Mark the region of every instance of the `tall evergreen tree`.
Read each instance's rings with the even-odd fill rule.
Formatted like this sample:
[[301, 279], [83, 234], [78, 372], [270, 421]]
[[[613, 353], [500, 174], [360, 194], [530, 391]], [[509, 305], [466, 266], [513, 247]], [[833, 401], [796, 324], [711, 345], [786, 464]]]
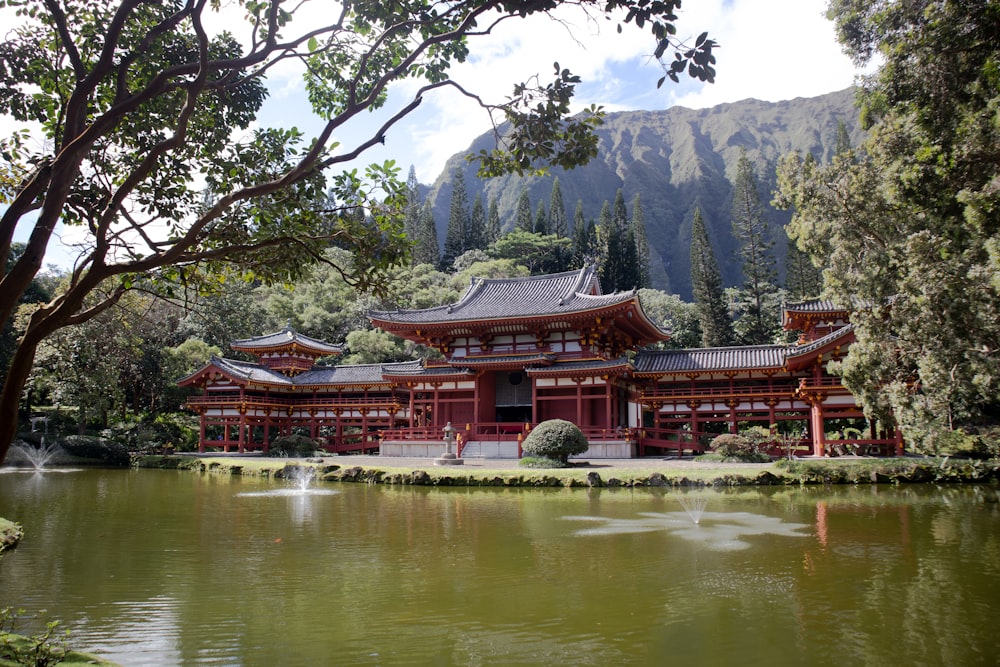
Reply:
[[522, 188], [519, 195], [515, 213], [515, 229], [527, 232], [533, 232], [534, 226], [529, 196], [526, 188]]
[[488, 248], [500, 238], [501, 232], [501, 228], [498, 205], [495, 197], [491, 197], [488, 211], [485, 241]]
[[785, 288], [793, 299], [800, 300], [819, 297], [823, 289], [823, 283], [822, 270], [815, 265], [809, 255], [801, 250], [794, 239], [789, 238], [785, 262], [786, 273], [785, 282]]
[[619, 188], [616, 192], [613, 209], [613, 222], [620, 232], [624, 232], [628, 224], [628, 216], [623, 194], [622, 190]]
[[588, 224], [584, 216], [582, 200], [577, 200], [574, 214], [573, 233], [572, 231], [574, 261], [577, 267], [582, 267], [593, 260], [592, 250]]
[[626, 285], [628, 278], [625, 268], [625, 246], [624, 229], [614, 215], [609, 204], [605, 201], [601, 213], [599, 225], [600, 229], [602, 258], [599, 271], [603, 289], [608, 292], [620, 290], [631, 286]]
[[714, 251], [711, 245], [700, 209], [696, 208], [694, 214], [690, 255], [692, 292], [697, 306], [701, 332], [701, 342], [704, 347], [719, 347], [729, 345], [733, 342], [733, 333], [720, 272]]
[[638, 192], [633, 199], [631, 225], [634, 238], [637, 258], [637, 271], [640, 288], [648, 288], [650, 284], [650, 252], [644, 219], [644, 214], [641, 204], [640, 196]]
[[474, 199], [468, 228], [465, 241], [465, 250], [478, 249], [485, 250], [488, 245], [487, 238], [487, 226], [486, 213], [483, 206], [481, 193], [477, 192]]
[[438, 241], [436, 225], [430, 200], [426, 199], [420, 213], [416, 243], [413, 252], [413, 265], [430, 264], [436, 267], [440, 261], [440, 246]]
[[416, 243], [419, 231], [419, 223], [421, 204], [419, 197], [419, 184], [416, 176], [415, 167], [411, 164], [406, 183], [406, 195], [407, 201], [404, 213], [404, 231], [407, 237], [411, 242]]
[[779, 328], [778, 313], [774, 312], [773, 297], [777, 290], [775, 266], [771, 243], [767, 237], [767, 226], [764, 217], [755, 168], [747, 155], [746, 150], [741, 148], [733, 188], [732, 225], [734, 235], [740, 245], [738, 252], [742, 267], [743, 283], [738, 300], [742, 311], [736, 326], [743, 344], [765, 344], [772, 341]]
[[621, 236], [621, 248], [620, 273], [617, 289], [622, 290], [638, 289], [640, 285], [640, 279], [639, 262], [637, 254], [637, 245], [633, 226], [627, 226]]
[[556, 235], [560, 237], [569, 237], [569, 227], [561, 190], [560, 181], [557, 176], [554, 180], [550, 199], [548, 215], [548, 232]]
[[470, 222], [470, 218], [464, 177], [460, 168], [456, 168], [451, 181], [452, 189], [447, 230], [441, 263], [443, 269], [449, 270], [454, 260], [466, 250], [466, 236]]
[[540, 200], [537, 205], [534, 220], [534, 232], [543, 236], [548, 234], [548, 217], [544, 202]]

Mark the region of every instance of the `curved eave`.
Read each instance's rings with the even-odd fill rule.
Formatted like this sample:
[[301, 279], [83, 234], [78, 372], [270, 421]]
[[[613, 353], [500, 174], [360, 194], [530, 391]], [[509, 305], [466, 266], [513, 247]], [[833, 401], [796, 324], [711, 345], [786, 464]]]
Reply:
[[247, 383], [248, 379], [247, 375], [235, 373], [228, 368], [217, 364], [213, 361], [209, 361], [197, 371], [177, 381], [176, 384], [181, 387], [192, 386], [202, 386], [208, 383], [210, 377], [217, 374], [222, 376], [239, 385], [243, 385]]
[[839, 353], [843, 347], [850, 345], [856, 338], [853, 326], [848, 325], [826, 336], [792, 351], [786, 357], [785, 366], [786, 370], [798, 370], [811, 367], [829, 353]]
[[[646, 315], [636, 295], [618, 302], [587, 308], [539, 314], [515, 315], [491, 318], [446, 319], [418, 322], [393, 320], [370, 315], [369, 319], [374, 326], [409, 340], [422, 341], [427, 339], [429, 334], [444, 332], [453, 337], [457, 335], [473, 335], [477, 332], [490, 329], [502, 329], [506, 331], [520, 326], [529, 327], [531, 323], [575, 320], [581, 322], [612, 316], [626, 325], [617, 328], [638, 340], [637, 346], [669, 340], [670, 334], [656, 326]], [[627, 313], [635, 313], [631, 319]]]
[[554, 363], [556, 359], [554, 355], [546, 354], [533, 354], [531, 355], [511, 355], [472, 357], [460, 357], [452, 359], [448, 362], [456, 367], [479, 369], [492, 369], [507, 370], [522, 369], [532, 366], [548, 366]]
[[526, 371], [529, 376], [539, 378], [574, 377], [599, 377], [606, 376], [621, 377], [630, 375], [633, 369], [632, 365], [627, 362], [605, 365], [583, 365], [575, 364], [558, 365], [542, 368], [530, 368]]
[[465, 380], [475, 376], [475, 372], [471, 370], [463, 368], [449, 368], [445, 371], [441, 372], [426, 371], [419, 373], [399, 373], [385, 372], [384, 377], [398, 384], [404, 384], [410, 382], [422, 382], [444, 380], [450, 381]]
[[333, 356], [342, 354], [342, 349], [338, 347], [321, 348], [304, 344], [297, 341], [291, 341], [285, 344], [252, 346], [254, 345], [241, 345], [236, 342], [231, 343], [230, 346], [234, 351], [238, 351], [253, 354], [257, 356], [270, 352], [275, 352], [290, 351], [297, 354], [314, 357]]

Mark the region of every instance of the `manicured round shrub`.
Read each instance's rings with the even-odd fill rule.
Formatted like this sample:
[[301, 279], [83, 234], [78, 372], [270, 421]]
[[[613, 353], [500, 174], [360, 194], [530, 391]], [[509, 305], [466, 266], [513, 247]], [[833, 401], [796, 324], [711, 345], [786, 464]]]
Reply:
[[724, 460], [732, 460], [744, 462], [765, 462], [771, 459], [761, 448], [762, 443], [758, 442], [753, 438], [738, 434], [721, 434], [713, 439], [710, 445], [713, 452], [723, 457]]
[[537, 457], [551, 459], [565, 463], [571, 455], [584, 453], [588, 448], [588, 442], [582, 431], [574, 424], [568, 421], [560, 419], [553, 419], [538, 424], [523, 441], [522, 448], [525, 453]]
[[270, 443], [269, 450], [269, 455], [279, 457], [306, 457], [313, 456], [318, 448], [317, 440], [301, 435], [290, 435], [276, 438]]

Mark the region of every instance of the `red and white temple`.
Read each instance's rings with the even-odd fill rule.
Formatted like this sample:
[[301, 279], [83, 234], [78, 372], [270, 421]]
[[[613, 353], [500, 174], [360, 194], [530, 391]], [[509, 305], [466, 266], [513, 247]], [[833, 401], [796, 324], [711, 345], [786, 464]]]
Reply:
[[845, 312], [824, 301], [786, 307], [783, 326], [803, 333], [797, 344], [680, 350], [642, 349], [670, 337], [646, 315], [635, 291], [603, 295], [593, 266], [581, 270], [552, 275], [493, 280], [475, 279], [459, 302], [430, 309], [371, 312], [372, 325], [440, 352], [439, 360], [353, 366], [316, 365], [318, 359], [339, 354], [341, 349], [290, 330], [232, 343], [233, 349], [257, 356], [258, 364], [215, 358], [179, 384], [203, 390], [187, 402], [201, 417], [201, 449], [218, 446], [228, 451], [266, 450], [275, 436], [297, 433], [318, 439], [328, 452], [377, 452], [384, 456], [436, 457], [442, 451], [443, 428], [450, 423], [458, 430], [460, 455], [510, 459], [521, 455], [520, 442], [533, 425], [552, 418], [566, 419], [581, 427], [590, 444], [585, 458], [627, 458], [644, 455], [703, 451], [712, 435], [755, 424], [803, 433], [800, 453], [823, 455], [833, 447], [878, 454], [903, 453], [899, 434], [870, 431], [861, 436], [827, 436], [827, 420], [864, 419], [852, 394], [824, 369], [828, 361], [842, 357], [854, 337]]

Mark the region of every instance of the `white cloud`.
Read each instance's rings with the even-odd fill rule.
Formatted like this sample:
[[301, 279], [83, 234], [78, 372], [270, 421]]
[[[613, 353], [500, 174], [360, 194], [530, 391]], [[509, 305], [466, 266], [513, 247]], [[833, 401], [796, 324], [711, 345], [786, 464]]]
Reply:
[[[597, 103], [609, 110], [664, 108], [675, 105], [699, 108], [750, 98], [772, 101], [819, 95], [850, 86], [856, 70], [836, 42], [833, 23], [824, 18], [826, 0], [700, 0], [685, 6], [678, 23], [678, 36], [692, 38], [705, 29], [719, 44], [716, 83], [702, 85], [686, 81], [678, 85], [668, 81], [658, 91], [654, 85], [663, 72], [649, 57], [654, 45], [650, 33], [629, 25], [618, 35], [615, 22], [587, 19], [578, 12], [559, 14], [566, 22], [565, 26], [540, 17], [507, 22], [490, 37], [470, 39], [470, 62], [454, 69], [457, 77], [494, 101], [508, 95], [514, 83], [528, 75], [540, 74], [543, 82], [551, 79], [554, 60], [581, 76], [585, 83], [578, 88], [579, 107]], [[475, 137], [489, 130], [488, 121], [475, 106], [450, 95], [436, 95], [429, 99], [433, 120], [413, 129], [412, 159], [422, 180], [436, 178], [448, 157], [467, 148]]]

